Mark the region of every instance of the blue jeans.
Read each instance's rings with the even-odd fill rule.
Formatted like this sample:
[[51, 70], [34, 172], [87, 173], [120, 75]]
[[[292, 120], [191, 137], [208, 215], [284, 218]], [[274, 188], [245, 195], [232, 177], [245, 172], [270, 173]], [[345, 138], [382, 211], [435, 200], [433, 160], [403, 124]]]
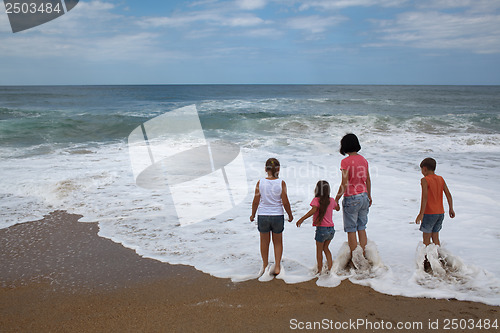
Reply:
[[421, 224], [421, 225], [419, 230], [425, 233], [431, 233], [438, 232], [442, 229], [442, 225], [444, 218], [444, 214], [424, 214]]
[[343, 202], [343, 212], [344, 232], [354, 232], [366, 229], [366, 225], [368, 221], [369, 203], [368, 194], [366, 192], [356, 195], [344, 197]]
[[316, 229], [315, 236], [315, 240], [318, 242], [323, 242], [334, 239], [333, 238], [335, 233], [334, 227], [327, 227], [317, 226]]
[[283, 232], [284, 228], [284, 215], [259, 215], [257, 216], [257, 220], [258, 228], [259, 232], [264, 233], [272, 232], [278, 234]]

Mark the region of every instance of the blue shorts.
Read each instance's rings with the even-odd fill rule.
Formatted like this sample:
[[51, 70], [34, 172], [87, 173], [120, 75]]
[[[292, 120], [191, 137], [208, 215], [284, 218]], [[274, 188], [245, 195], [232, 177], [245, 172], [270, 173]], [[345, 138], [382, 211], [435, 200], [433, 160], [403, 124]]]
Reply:
[[326, 227], [318, 226], [316, 227], [315, 240], [318, 242], [323, 242], [334, 239], [333, 238], [335, 233], [334, 227]]
[[368, 221], [369, 203], [368, 194], [366, 192], [356, 195], [344, 197], [343, 202], [343, 214], [344, 232], [354, 232], [366, 229], [366, 225]]
[[444, 218], [444, 214], [424, 214], [423, 217], [420, 228], [419, 230], [425, 233], [433, 233], [438, 232], [442, 229], [442, 225]]
[[278, 234], [283, 232], [284, 228], [284, 215], [259, 215], [257, 216], [257, 220], [258, 228], [259, 232], [264, 233], [272, 232]]

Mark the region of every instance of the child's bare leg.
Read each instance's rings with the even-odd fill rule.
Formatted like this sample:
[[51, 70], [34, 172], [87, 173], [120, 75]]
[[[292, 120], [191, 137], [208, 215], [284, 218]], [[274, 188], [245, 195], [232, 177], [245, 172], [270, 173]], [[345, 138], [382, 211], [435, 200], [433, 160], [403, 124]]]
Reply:
[[277, 276], [280, 272], [282, 268], [280, 267], [283, 249], [282, 238], [282, 233], [272, 233], [272, 239], [274, 248], [275, 260], [275, 272], [274, 272]]
[[363, 251], [364, 251], [367, 244], [367, 237], [366, 230], [358, 230], [358, 234], [360, 246], [362, 247]]
[[270, 232], [264, 233], [266, 232], [261, 232], [260, 235], [260, 247], [261, 255], [263, 263], [263, 268], [265, 269], [268, 265], [268, 256], [270, 241]]
[[431, 233], [427, 233], [423, 232], [423, 244], [427, 246], [428, 245], [429, 245], [431, 241], [431, 237], [432, 235]]
[[328, 240], [324, 242], [323, 247], [323, 251], [324, 251], [327, 262], [328, 271], [329, 270], [331, 270], [333, 264], [332, 255], [329, 249], [329, 245], [331, 241], [332, 240]]
[[356, 249], [357, 245], [357, 241], [356, 232], [348, 232], [348, 242], [350, 249], [351, 253]]
[[319, 274], [322, 270], [323, 262], [323, 252], [324, 242], [320, 242], [316, 241], [316, 250], [317, 266], [317, 270]]
[[439, 233], [440, 232], [433, 232], [431, 235], [432, 240], [434, 244], [440, 246]]

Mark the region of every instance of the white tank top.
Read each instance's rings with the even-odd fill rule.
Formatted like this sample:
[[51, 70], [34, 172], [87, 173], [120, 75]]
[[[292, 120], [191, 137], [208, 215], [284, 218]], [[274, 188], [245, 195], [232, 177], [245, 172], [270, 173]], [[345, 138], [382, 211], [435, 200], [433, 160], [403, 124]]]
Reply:
[[281, 198], [282, 188], [282, 180], [280, 179], [271, 180], [264, 178], [259, 181], [260, 202], [258, 209], [258, 215], [284, 215], [283, 207]]

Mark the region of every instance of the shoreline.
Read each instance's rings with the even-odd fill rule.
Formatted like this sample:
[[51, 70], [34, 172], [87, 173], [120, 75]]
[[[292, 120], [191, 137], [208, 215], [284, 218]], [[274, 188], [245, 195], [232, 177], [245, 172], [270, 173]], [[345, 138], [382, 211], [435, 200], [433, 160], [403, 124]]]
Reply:
[[[353, 284], [346, 279], [336, 288], [317, 287], [315, 280], [297, 284], [288, 284], [276, 279], [270, 282], [249, 281], [234, 283], [227, 279], [216, 278], [188, 266], [169, 264], [141, 257], [132, 250], [97, 235], [98, 223], [77, 222], [81, 216], [56, 210], [41, 220], [19, 224], [0, 230], [0, 261], [2, 268], [0, 272], [0, 332], [49, 331], [145, 331], [149, 332], [180, 331], [230, 331], [257, 332], [268, 330], [280, 332], [299, 329], [315, 322], [329, 324], [361, 320], [374, 325], [391, 325], [395, 328], [398, 323], [421, 323], [421, 327], [405, 331], [426, 332], [437, 332], [430, 324], [437, 323], [442, 330], [446, 320], [456, 319], [474, 320], [498, 320], [500, 307], [467, 301], [404, 297], [381, 294], [368, 287]], [[354, 329], [352, 325], [338, 331], [345, 332], [360, 332], [371, 331], [368, 326]]]

